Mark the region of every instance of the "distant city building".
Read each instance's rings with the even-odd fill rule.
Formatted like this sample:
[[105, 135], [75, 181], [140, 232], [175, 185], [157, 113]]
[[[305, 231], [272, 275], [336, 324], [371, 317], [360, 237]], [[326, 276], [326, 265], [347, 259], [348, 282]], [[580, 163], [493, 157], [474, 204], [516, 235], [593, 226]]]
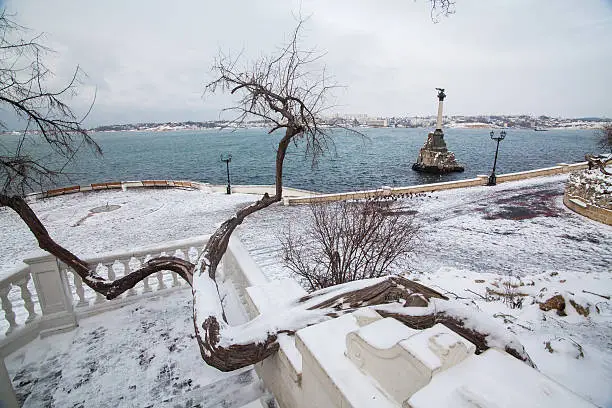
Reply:
[[388, 119], [366, 119], [365, 124], [366, 126], [375, 127], [388, 127], [389, 123], [388, 124]]

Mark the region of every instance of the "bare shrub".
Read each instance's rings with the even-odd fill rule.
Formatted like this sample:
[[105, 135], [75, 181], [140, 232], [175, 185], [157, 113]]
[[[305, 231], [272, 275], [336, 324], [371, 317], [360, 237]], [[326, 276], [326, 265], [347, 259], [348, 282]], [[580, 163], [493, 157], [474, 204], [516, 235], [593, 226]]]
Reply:
[[296, 234], [289, 229], [281, 238], [283, 262], [302, 282], [307, 289], [311, 291], [355, 280], [379, 277], [389, 274], [395, 262], [408, 257], [414, 252], [419, 230], [412, 213], [398, 209], [392, 201], [374, 200], [351, 202], [341, 202], [310, 205], [311, 216], [303, 234]]
[[501, 288], [498, 289], [486, 288], [486, 301], [502, 301], [505, 305], [511, 309], [522, 309], [524, 299], [527, 295], [519, 290], [520, 287], [524, 285], [520, 277], [515, 277], [512, 275], [508, 275], [505, 279], [501, 281]]

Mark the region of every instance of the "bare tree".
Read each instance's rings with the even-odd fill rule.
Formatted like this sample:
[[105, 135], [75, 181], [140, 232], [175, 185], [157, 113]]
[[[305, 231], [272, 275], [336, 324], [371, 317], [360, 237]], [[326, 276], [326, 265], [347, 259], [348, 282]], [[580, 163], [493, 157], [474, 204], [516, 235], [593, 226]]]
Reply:
[[598, 145], [599, 147], [612, 153], [612, 124], [605, 124], [600, 128], [596, 129], [595, 133], [598, 140]]
[[[51, 89], [47, 85], [52, 73], [44, 63], [43, 56], [50, 51], [39, 42], [40, 35], [27, 37], [29, 31], [14, 22], [3, 12], [0, 16], [0, 106], [8, 113], [13, 112], [23, 125], [24, 129], [19, 140], [15, 144], [0, 143], [0, 195], [22, 195], [36, 188], [48, 187], [65, 176], [65, 166], [82, 146], [88, 146], [96, 152], [101, 153], [99, 146], [93, 141], [82, 124], [83, 118], [78, 118], [65, 101], [76, 93], [78, 82], [83, 73], [77, 66], [69, 83], [59, 89]], [[41, 142], [51, 147], [54, 157], [47, 161], [40, 157], [33, 156], [28, 148]], [[5, 124], [0, 122], [0, 130], [6, 130]]]
[[[312, 67], [319, 59], [319, 55], [311, 51], [302, 51], [299, 46], [300, 22], [288, 44], [273, 57], [260, 59], [245, 68], [238, 68], [237, 61], [220, 56], [212, 69], [219, 76], [205, 87], [209, 92], [228, 91], [240, 97], [234, 109], [238, 114], [237, 122], [252, 116], [262, 118], [273, 124], [270, 133], [280, 130], [284, 133], [277, 146], [274, 195], [265, 194], [256, 202], [239, 210], [213, 233], [195, 264], [173, 257], [161, 257], [150, 260], [139, 269], [114, 281], [107, 280], [96, 274], [95, 268], [53, 240], [34, 212], [20, 194], [1, 193], [0, 206], [8, 206], [22, 218], [36, 238], [40, 248], [49, 252], [75, 271], [89, 287], [111, 300], [134, 286], [141, 280], [157, 271], [168, 270], [176, 272], [191, 285], [193, 296], [193, 317], [196, 337], [203, 359], [209, 364], [223, 371], [230, 371], [261, 361], [278, 350], [277, 337], [279, 333], [292, 333], [301, 328], [352, 311], [359, 307], [380, 306], [377, 310], [383, 315], [395, 317], [411, 327], [424, 328], [440, 322], [445, 324], [474, 342], [480, 351], [489, 348], [488, 334], [472, 329], [469, 313], [459, 314], [456, 307], [447, 307], [447, 298], [434, 290], [400, 277], [389, 277], [383, 280], [375, 280], [357, 289], [349, 284], [326, 289], [296, 300], [290, 308], [270, 315], [263, 315], [243, 325], [232, 327], [227, 323], [216, 280], [217, 269], [233, 232], [248, 216], [281, 200], [283, 191], [283, 166], [287, 151], [292, 142], [304, 141], [313, 156], [322, 153], [327, 145], [327, 133], [320, 125], [319, 113], [325, 108], [326, 96], [330, 89], [324, 70], [315, 71]], [[532, 363], [517, 339], [509, 337], [505, 349], [522, 360]], [[21, 109], [24, 103], [14, 105], [19, 112], [37, 123], [46, 123], [38, 118], [41, 114], [35, 109]], [[79, 124], [68, 119], [48, 119], [50, 129], [64, 129], [65, 123]], [[73, 137], [73, 132], [66, 130], [65, 139], [72, 148], [77, 141]], [[56, 141], [51, 136], [64, 134], [58, 131], [45, 133], [52, 147]], [[77, 132], [85, 142], [89, 140], [79, 126]]]
[[285, 235], [281, 237], [283, 262], [302, 282], [311, 291], [352, 281], [379, 277], [389, 274], [393, 265], [397, 260], [408, 257], [414, 251], [419, 228], [413, 216], [395, 207], [394, 201], [378, 199], [353, 202], [345, 201], [310, 205], [311, 217], [303, 234], [296, 235], [289, 229]]
[[586, 154], [585, 157], [589, 165], [589, 169], [598, 168], [604, 175], [612, 175], [606, 168], [608, 166], [612, 163], [612, 124], [607, 124], [595, 130], [595, 134], [598, 140], [597, 141], [598, 147], [610, 151], [610, 155], [604, 155], [596, 156], [592, 154]]
[[430, 12], [430, 16], [433, 22], [435, 23], [439, 22], [441, 17], [447, 17], [455, 13], [455, 0], [430, 0], [431, 9]]

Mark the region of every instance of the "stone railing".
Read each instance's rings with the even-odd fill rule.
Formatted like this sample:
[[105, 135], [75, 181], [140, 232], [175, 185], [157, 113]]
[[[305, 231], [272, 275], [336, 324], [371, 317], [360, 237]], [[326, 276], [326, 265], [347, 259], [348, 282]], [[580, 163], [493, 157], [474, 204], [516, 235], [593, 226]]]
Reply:
[[[141, 181], [118, 181], [95, 183], [87, 185], [77, 185], [53, 189], [29, 194], [28, 198], [32, 199], [53, 197], [84, 192], [119, 189], [124, 190], [136, 188], [183, 188], [196, 189], [208, 192], [226, 192], [226, 186], [192, 181], [166, 180], [143, 180]], [[232, 193], [262, 195], [266, 193], [271, 195], [275, 193], [275, 185], [231, 185]], [[298, 197], [316, 194], [315, 192], [287, 187], [283, 187], [283, 197]]]
[[[438, 406], [451, 406], [458, 396], [477, 400], [484, 408], [495, 405], [483, 399], [494, 385], [496, 395], [507, 395], [513, 390], [504, 379], [511, 373], [514, 378], [523, 379], [520, 385], [522, 406], [557, 407], [563, 401], [573, 407], [594, 407], [587, 402], [535, 370], [501, 351], [492, 349], [480, 356], [473, 356], [474, 346], [441, 325], [421, 331], [411, 329], [391, 318], [383, 318], [372, 310], [366, 309], [296, 331], [295, 336], [279, 335], [279, 351], [255, 366], [257, 373], [282, 407], [304, 407], [319, 406], [388, 407], [408, 406], [416, 408]], [[69, 283], [71, 272], [59, 266], [57, 261], [43, 256], [29, 259], [29, 267], [21, 269], [2, 282], [11, 282], [28, 292], [29, 275], [34, 282], [35, 292], [22, 297], [25, 303], [36, 306], [35, 296], [39, 295], [42, 317], [34, 311], [26, 317], [31, 321], [24, 327], [30, 327], [46, 319], [56, 321], [50, 327], [58, 331], [71, 319], [57, 320], [71, 313], [75, 322], [80, 310], [105, 310], [104, 305], [112, 304], [120, 306], [123, 302], [144, 297], [147, 284], [152, 293], [170, 290], [175, 280], [172, 274], [152, 277], [132, 294], [127, 293], [120, 299], [105, 301], [78, 294], [78, 283]], [[268, 281], [238, 238], [233, 237], [221, 264], [223, 272], [219, 277], [225, 283], [231, 283], [250, 318], [274, 310], [285, 300], [298, 298], [306, 293], [292, 278]], [[199, 248], [206, 242], [204, 237], [171, 243], [163, 246], [119, 253], [88, 260], [104, 266], [120, 277], [116, 261], [129, 267], [133, 259], [143, 260], [148, 256], [171, 252], [196, 255], [190, 248]], [[6, 369], [0, 358], [0, 407], [18, 407]], [[443, 399], [444, 404], [433, 405], [436, 395]], [[13, 328], [7, 337], [18, 335], [20, 328]], [[476, 381], [471, 381], [475, 373], [486, 373]], [[445, 375], [454, 381], [444, 383]], [[189, 287], [185, 284], [176, 287]]]
[[[0, 322], [0, 345], [0, 355], [7, 355], [39, 335], [43, 336], [74, 327], [78, 318], [102, 312], [159, 292], [189, 287], [175, 272], [162, 271], [148, 277], [116, 299], [109, 301], [86, 286], [77, 274], [54, 257], [41, 251], [41, 254], [24, 260], [25, 266], [17, 269], [7, 277], [0, 281], [0, 297], [4, 315]], [[85, 259], [90, 265], [95, 266], [97, 273], [102, 277], [114, 280], [136, 269], [153, 257], [160, 256], [174, 256], [192, 261], [197, 258], [207, 239], [205, 235], [185, 240], [169, 242], [162, 245], [139, 248], [124, 252], [108, 253], [98, 257]]]
[[[51, 255], [41, 251], [40, 255], [34, 256], [24, 260], [25, 265], [14, 270], [11, 274], [0, 281], [0, 299], [4, 315], [0, 322], [0, 407], [14, 407], [18, 406], [4, 362], [5, 357], [39, 336], [43, 337], [71, 329], [77, 326], [79, 318], [117, 308], [127, 303], [133, 302], [152, 295], [157, 295], [179, 289], [189, 287], [176, 273], [169, 271], [161, 271], [145, 279], [116, 299], [109, 301], [86, 286], [75, 272]], [[134, 270], [153, 257], [171, 255], [194, 262], [199, 255], [207, 240], [207, 235], [184, 240], [169, 242], [156, 246], [145, 247], [123, 252], [109, 253], [94, 258], [84, 259], [94, 267], [100, 276], [113, 280]]]
[[[0, 326], [3, 329], [6, 336], [10, 335], [18, 327], [27, 325], [36, 320], [39, 315], [40, 310], [29, 266], [25, 265], [14, 270], [11, 274], [0, 281], [0, 297], [2, 308], [4, 312], [4, 324]], [[18, 323], [15, 309], [19, 309], [20, 314]]]
[[[293, 198], [288, 196], [284, 198], [284, 205], [295, 205], [339, 201], [345, 200], [364, 199], [394, 195], [422, 193], [429, 193], [437, 191], [486, 185], [488, 180], [489, 175], [478, 175], [477, 178], [445, 182], [418, 185], [403, 187], [383, 187], [379, 189], [357, 191], [351, 192], [313, 195]], [[499, 175], [497, 177], [497, 183], [501, 183], [538, 177], [562, 174], [584, 169], [588, 167], [587, 161], [582, 163], [568, 164], [562, 163], [553, 167]]]
[[[362, 309], [352, 313], [298, 330], [294, 336], [278, 334], [279, 351], [254, 366], [256, 371], [281, 408], [334, 407], [403, 407], [420, 408], [464, 406], [499, 407], [499, 401], [490, 399], [490, 395], [509, 395], [513, 390], [520, 389], [520, 393], [513, 396], [513, 401], [521, 401], [511, 406], [555, 408], [561, 405], [589, 408], [596, 407], [570, 390], [501, 350], [493, 348], [480, 355], [475, 355], [476, 346], [440, 323], [422, 331], [413, 329], [390, 317], [384, 318], [372, 309]], [[295, 280], [287, 278], [268, 281], [237, 239], [228, 247], [228, 253], [236, 255], [225, 269], [225, 279], [254, 285], [243, 289], [240, 284], [236, 285], [239, 292], [247, 292], [242, 295], [243, 305], [252, 319], [259, 314], [274, 313], [279, 306], [307, 294]], [[509, 375], [520, 385], [506, 381]]]

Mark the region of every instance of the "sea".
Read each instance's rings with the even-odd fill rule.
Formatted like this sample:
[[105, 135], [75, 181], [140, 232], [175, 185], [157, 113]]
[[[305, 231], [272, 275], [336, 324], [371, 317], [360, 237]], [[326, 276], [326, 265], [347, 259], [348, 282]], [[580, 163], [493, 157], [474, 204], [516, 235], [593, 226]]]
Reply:
[[[216, 184], [227, 184], [226, 163], [221, 160], [223, 156], [232, 155], [229, 165], [231, 184], [269, 185], [274, 183], [276, 145], [282, 136], [280, 132], [269, 135], [265, 129], [216, 130], [151, 132], [112, 132], [92, 133], [93, 137], [103, 150], [103, 156], [96, 156], [87, 151], [81, 151], [67, 168], [71, 178], [63, 184], [87, 184], [95, 182], [156, 179], [167, 180], [190, 180]], [[477, 175], [491, 173], [497, 143], [490, 138], [490, 129], [444, 129], [444, 137], [449, 148], [465, 168], [465, 172], [440, 175], [418, 173], [411, 169], [430, 130], [422, 128], [361, 128], [362, 136], [341, 129], [331, 132], [327, 152], [315, 160], [308, 154], [303, 140], [291, 145], [285, 160], [284, 181], [286, 186], [320, 192], [340, 192], [389, 186], [403, 186], [471, 178]], [[553, 166], [557, 164], [584, 161], [584, 153], [598, 153], [597, 138], [593, 130], [571, 129], [540, 131], [508, 128], [506, 138], [500, 142], [496, 173], [500, 174]], [[2, 135], [0, 142], [8, 149], [17, 140], [16, 136]], [[39, 146], [33, 150], [41, 154]]]

